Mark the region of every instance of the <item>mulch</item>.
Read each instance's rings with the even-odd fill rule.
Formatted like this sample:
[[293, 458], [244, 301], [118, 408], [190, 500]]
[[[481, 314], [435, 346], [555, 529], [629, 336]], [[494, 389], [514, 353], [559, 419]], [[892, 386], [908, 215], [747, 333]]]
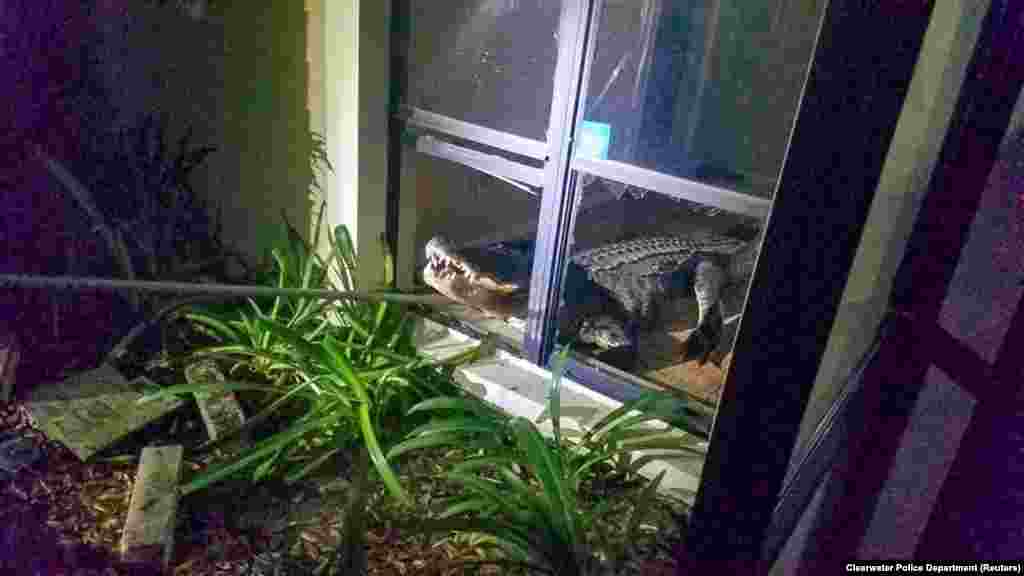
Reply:
[[[81, 461], [68, 449], [32, 427], [26, 410], [19, 404], [0, 405], [0, 434], [15, 434], [28, 439], [41, 451], [42, 458], [1, 482], [0, 501], [0, 573], [33, 576], [140, 576], [157, 573], [152, 566], [124, 563], [117, 553], [136, 473], [137, 462]], [[326, 509], [300, 530], [286, 548], [271, 544], [273, 537], [265, 528], [244, 526], [232, 513], [185, 500], [179, 504], [179, 517], [172, 571], [174, 575], [216, 576], [290, 574], [308, 574], [333, 552], [341, 530], [337, 509]], [[463, 573], [461, 561], [480, 558], [478, 546], [457, 541], [430, 542], [421, 537], [407, 537], [383, 525], [371, 528], [368, 538], [369, 574], [376, 576], [420, 575], [429, 576], [452, 576]], [[297, 505], [304, 498], [300, 493], [284, 497], [284, 506]], [[479, 574], [501, 574], [497, 568], [482, 568]], [[247, 501], [247, 495], [235, 493], [236, 503]], [[200, 465], [186, 462], [195, 469]]]
[[0, 409], [0, 426], [4, 432], [13, 432], [31, 440], [42, 453], [42, 457], [31, 466], [22, 469], [0, 487], [0, 547], [11, 553], [0, 554], [0, 569], [2, 573], [44, 576], [63, 574], [76, 576], [138, 574], [143, 569], [121, 565], [114, 554], [123, 524], [123, 515], [116, 514], [124, 493], [130, 494], [135, 468], [101, 463], [83, 464], [64, 446], [47, 440], [43, 434], [29, 426], [27, 412], [18, 404], [7, 404]]
[[[122, 563], [118, 551], [138, 462], [134, 457], [104, 460], [105, 454], [83, 463], [71, 451], [32, 426], [27, 410], [19, 401], [0, 405], [0, 437], [13, 434], [29, 440], [42, 457], [10, 477], [0, 476], [0, 575], [37, 576], [141, 576], [157, 573], [152, 566]], [[285, 491], [258, 505], [253, 498], [266, 487], [243, 483], [225, 499], [235, 501], [234, 507], [208, 506], [200, 493], [180, 501], [172, 570], [174, 576], [306, 575], [334, 553], [341, 527], [337, 506], [324, 505], [312, 523], [290, 532], [285, 545], [261, 520], [247, 526], [241, 518], [247, 508], [260, 508], [268, 519], [302, 503], [317, 508], [322, 501], [300, 490]], [[395, 515], [384, 512], [389, 501], [381, 489], [371, 497], [372, 520], [367, 534], [369, 576], [453, 576], [470, 573], [492, 576], [508, 572], [492, 564], [467, 572], [462, 563], [485, 558], [481, 544], [470, 535], [439, 540], [401, 533], [390, 526]], [[83, 354], [80, 347], [60, 362], [43, 362], [38, 358], [23, 358], [18, 373], [18, 396], [28, 393], [22, 383], [58, 380], [77, 368], [94, 365], [97, 354]], [[199, 421], [198, 414], [186, 411], [167, 422], [157, 424], [116, 453], [134, 455], [142, 446], [165, 438], [190, 446]], [[440, 460], [432, 457], [409, 463], [415, 470], [405, 470], [419, 478], [430, 477]], [[659, 560], [645, 563], [643, 574], [669, 574], [674, 563]], [[432, 482], [419, 482], [419, 489], [430, 492], [428, 499], [444, 496]], [[210, 460], [193, 461], [186, 457], [187, 474], [201, 470]], [[72, 367], [68, 358], [77, 358]]]

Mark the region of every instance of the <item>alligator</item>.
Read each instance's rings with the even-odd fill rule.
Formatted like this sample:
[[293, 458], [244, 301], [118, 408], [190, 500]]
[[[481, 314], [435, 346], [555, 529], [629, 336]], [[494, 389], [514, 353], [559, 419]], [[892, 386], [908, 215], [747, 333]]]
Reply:
[[[759, 230], [747, 231], [746, 238], [704, 230], [695, 230], [684, 235], [645, 237], [607, 244], [571, 256], [563, 278], [562, 303], [558, 319], [560, 331], [604, 350], [625, 349], [630, 351], [629, 365], [634, 364], [638, 332], [651, 330], [658, 321], [659, 309], [672, 300], [695, 297], [698, 309], [697, 325], [684, 342], [683, 361], [695, 360], [702, 366], [720, 343], [724, 322], [720, 298], [724, 288], [732, 282], [743, 282], [750, 278], [757, 254]], [[506, 321], [525, 309], [533, 257], [532, 241], [522, 241], [458, 249], [442, 236], [435, 236], [425, 247], [427, 261], [423, 271], [424, 281], [438, 292], [456, 301]]]

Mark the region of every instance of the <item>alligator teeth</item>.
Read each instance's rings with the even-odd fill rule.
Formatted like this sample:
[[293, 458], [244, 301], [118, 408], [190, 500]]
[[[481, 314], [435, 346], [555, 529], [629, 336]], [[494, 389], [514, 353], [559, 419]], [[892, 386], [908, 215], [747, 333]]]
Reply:
[[428, 257], [429, 265], [440, 277], [445, 278], [460, 274], [468, 276], [471, 281], [476, 282], [480, 276], [480, 272], [473, 267], [465, 263], [452, 258], [441, 253], [433, 253]]
[[434, 269], [439, 271], [449, 267], [452, 263], [447, 257], [442, 254], [435, 254], [430, 255], [429, 259], [429, 263]]

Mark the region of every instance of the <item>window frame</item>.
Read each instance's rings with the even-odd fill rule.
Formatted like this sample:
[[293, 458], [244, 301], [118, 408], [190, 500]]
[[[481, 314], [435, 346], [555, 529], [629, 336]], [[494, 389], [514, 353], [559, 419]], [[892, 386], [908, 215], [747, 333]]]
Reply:
[[[766, 227], [763, 242], [735, 344], [735, 355], [722, 393], [686, 543], [696, 561], [730, 559], [762, 563], [763, 547], [799, 432], [799, 428], [864, 227], [931, 18], [935, 2], [925, 1], [869, 5], [851, 0], [833, 0], [827, 5]], [[808, 206], [819, 207], [822, 185], [828, 183], [829, 206], [808, 218]], [[797, 238], [830, 240], [793, 246]], [[801, 358], [800, 362], [779, 362], [778, 358]], [[771, 340], [758, 340], [758, 334], [772, 334]], [[718, 521], [726, 513], [730, 522]]]
[[[524, 347], [528, 361], [546, 367], [551, 355], [562, 265], [568, 253], [577, 187], [577, 170], [652, 189], [657, 192], [766, 218], [762, 247], [734, 347], [737, 352], [722, 392], [689, 532], [688, 546], [696, 559], [735, 558], [758, 562], [807, 403], [922, 44], [935, 2], [924, 0], [867, 7], [851, 0], [832, 0], [826, 5], [783, 165], [770, 206], [751, 196], [620, 163], [571, 157], [574, 132], [581, 118], [593, 45], [587, 43], [605, 0], [563, 0], [554, 90], [546, 144], [415, 109], [396, 111], [395, 119], [405, 127], [395, 135], [453, 137], [536, 160], [543, 148], [545, 167]], [[589, 388], [621, 401], [637, 397], [645, 386], [635, 378], [573, 358], [567, 375]], [[826, 182], [832, 197], [827, 208], [807, 219], [807, 206], [820, 206], [820, 183]], [[486, 164], [500, 174], [515, 179], [514, 171], [500, 161]], [[458, 148], [434, 149], [437, 155], [460, 162]], [[828, 238], [831, 242], [795, 247], [798, 238]], [[796, 367], [777, 362], [779, 356], [804, 358]], [[764, 381], [786, 382], [785, 395]], [[772, 343], [757, 342], [756, 334], [773, 334]], [[776, 305], [781, 297], [790, 297], [787, 309]], [[733, 517], [727, 524], [718, 521], [724, 511]], [[397, 195], [398, 178], [391, 178], [392, 193]], [[844, 138], [835, 138], [836, 128], [844, 129]], [[727, 458], [738, 450], [745, 458]]]
[[[985, 420], [1018, 410], [1021, 405], [1019, 378], [1022, 366], [1019, 355], [1011, 353], [1011, 342], [1018, 342], [1024, 326], [1024, 307], [1018, 306], [993, 363], [983, 359], [937, 323], [970, 239], [970, 234], [994, 166], [1000, 162], [1004, 138], [1011, 133], [1014, 112], [1024, 86], [1024, 68], [1017, 47], [1024, 36], [1024, 7], [995, 0], [987, 7], [941, 147], [937, 166], [928, 179], [926, 193], [893, 284], [891, 336], [883, 340], [876, 361], [867, 369], [857, 403], [857, 415], [875, 419], [869, 425], [852, 429], [833, 475], [857, 474], [857, 482], [830, 486], [829, 502], [844, 522], [819, 522], [809, 538], [830, 543], [828, 553], [809, 547], [801, 559], [799, 574], [814, 574], [837, 565], [835, 558], [852, 557], [868, 532], [881, 493], [894, 468], [902, 436], [909, 429], [915, 405], [933, 366], [978, 402], [953, 462], [915, 545], [915, 559], [978, 552], [955, 526], [972, 526], [959, 514], [964, 483], [956, 484], [955, 468], [975, 458], [974, 434], [985, 429]], [[984, 445], [989, 446], [992, 438], [982, 433]]]

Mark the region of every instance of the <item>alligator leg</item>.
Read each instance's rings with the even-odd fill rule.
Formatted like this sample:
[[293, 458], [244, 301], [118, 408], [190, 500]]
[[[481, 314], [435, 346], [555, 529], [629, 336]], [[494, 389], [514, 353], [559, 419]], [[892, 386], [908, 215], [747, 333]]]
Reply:
[[713, 262], [704, 259], [696, 265], [693, 284], [698, 306], [698, 326], [692, 331], [685, 344], [684, 361], [695, 360], [701, 365], [707, 362], [711, 354], [719, 345], [724, 326], [720, 298], [726, 279], [725, 271]]

